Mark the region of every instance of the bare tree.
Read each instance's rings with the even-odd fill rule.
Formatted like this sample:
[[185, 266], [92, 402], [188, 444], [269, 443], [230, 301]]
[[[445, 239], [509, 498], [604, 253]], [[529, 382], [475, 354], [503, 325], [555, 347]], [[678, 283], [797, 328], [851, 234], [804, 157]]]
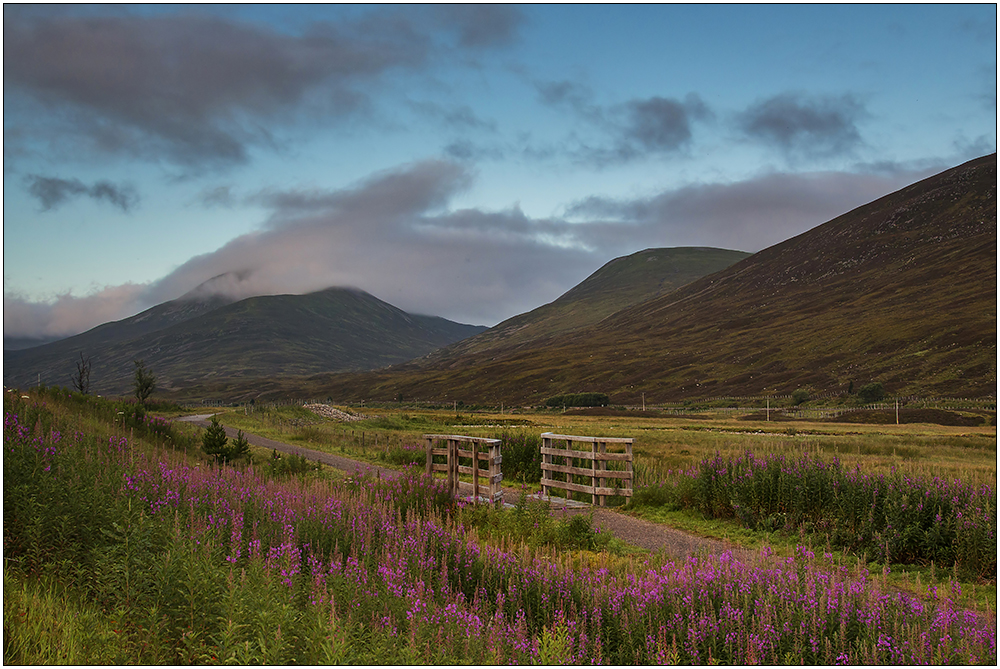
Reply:
[[90, 389], [90, 383], [91, 361], [89, 357], [85, 358], [83, 352], [80, 352], [80, 359], [76, 363], [77, 372], [72, 378], [74, 388], [83, 394], [88, 394]]

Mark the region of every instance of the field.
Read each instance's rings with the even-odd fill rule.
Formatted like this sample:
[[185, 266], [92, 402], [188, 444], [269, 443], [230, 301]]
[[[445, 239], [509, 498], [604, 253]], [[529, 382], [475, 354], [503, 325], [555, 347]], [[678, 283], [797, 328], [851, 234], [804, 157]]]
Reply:
[[[996, 430], [993, 426], [871, 425], [743, 420], [735, 414], [704, 412], [696, 417], [584, 416], [559, 413], [471, 413], [458, 409], [354, 407], [366, 419], [349, 423], [324, 419], [299, 407], [225, 409], [222, 423], [260, 435], [398, 468], [423, 459], [419, 437], [427, 432], [506, 437], [512, 466], [531, 485], [530, 457], [519, 455], [541, 431], [636, 438], [638, 495], [624, 511], [728, 539], [747, 549], [679, 560], [631, 549], [596, 533], [585, 517], [573, 522], [554, 519], [523, 499], [505, 512], [462, 506], [414, 467], [395, 480], [314, 470], [259, 451], [235, 466], [217, 466], [202, 454], [196, 429], [150, 417], [178, 415], [179, 407], [152, 407], [148, 410], [57, 390], [5, 393], [4, 518], [4, 663], [372, 663], [539, 663], [996, 664]], [[824, 485], [874, 495], [868, 507], [906, 526], [889, 525], [872, 515], [861, 528], [885, 539], [915, 540], [941, 557], [932, 563], [897, 540], [881, 554], [845, 544], [838, 534], [851, 520], [847, 493], [824, 499]], [[917, 493], [935, 501], [927, 513], [906, 515]], [[803, 490], [821, 503], [827, 526], [803, 502]]]

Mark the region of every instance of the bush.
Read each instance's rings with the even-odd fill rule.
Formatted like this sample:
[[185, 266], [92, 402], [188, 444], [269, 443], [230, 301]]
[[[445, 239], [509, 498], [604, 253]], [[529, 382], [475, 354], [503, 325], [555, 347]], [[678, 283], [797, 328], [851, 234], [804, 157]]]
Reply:
[[798, 406], [808, 401], [809, 399], [809, 392], [803, 389], [798, 389], [792, 392], [792, 400], [794, 405]]
[[930, 480], [898, 474], [866, 474], [857, 469], [844, 469], [836, 458], [831, 463], [811, 455], [789, 458], [772, 455], [760, 457], [749, 451], [740, 456], [705, 458], [696, 469], [679, 477], [671, 496], [665, 489], [669, 484], [637, 490], [633, 504], [677, 505], [697, 509], [709, 517], [735, 519], [750, 529], [815, 531], [826, 536], [831, 544], [891, 562], [955, 566], [961, 572], [981, 577], [996, 572], [996, 494], [988, 485], [980, 488], [938, 478]]
[[589, 392], [585, 393], [568, 394], [553, 396], [546, 400], [545, 405], [550, 408], [569, 407], [586, 407], [607, 406], [609, 403], [609, 396], [604, 393]]
[[864, 385], [858, 392], [859, 398], [865, 403], [873, 403], [881, 401], [885, 396], [885, 391], [883, 385], [879, 382], [875, 382]]
[[535, 434], [523, 433], [513, 433], [505, 431], [492, 437], [501, 440], [502, 469], [505, 481], [511, 482], [538, 483], [541, 479], [541, 437]]

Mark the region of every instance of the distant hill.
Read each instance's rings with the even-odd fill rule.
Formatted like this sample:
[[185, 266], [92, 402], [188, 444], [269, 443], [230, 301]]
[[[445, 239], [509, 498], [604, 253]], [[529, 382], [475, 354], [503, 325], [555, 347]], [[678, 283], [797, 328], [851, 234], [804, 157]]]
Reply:
[[109, 394], [129, 393], [134, 368], [131, 361], [141, 358], [155, 375], [162, 390], [214, 380], [378, 368], [421, 356], [435, 349], [483, 331], [483, 327], [458, 324], [441, 318], [408, 314], [360, 290], [333, 288], [305, 295], [263, 296], [232, 302], [220, 297], [188, 297], [159, 305], [128, 319], [103, 325], [76, 336], [34, 348], [4, 353], [4, 385], [27, 387], [41, 380], [45, 384], [70, 386], [80, 352], [92, 359], [91, 381], [94, 392]]
[[46, 344], [59, 339], [46, 337], [42, 338], [18, 337], [3, 337], [3, 350], [7, 351], [20, 350], [34, 347]]
[[480, 334], [434, 352], [415, 363], [425, 365], [446, 365], [456, 362], [468, 364], [481, 358], [488, 358], [498, 352], [508, 352], [536, 345], [542, 341], [587, 327], [624, 308], [672, 291], [697, 279], [725, 268], [749, 256], [747, 252], [710, 248], [653, 248], [611, 260], [582, 282], [552, 302], [507, 320]]
[[494, 403], [536, 402], [563, 392], [596, 391], [610, 393], [613, 404], [649, 401], [741, 395], [786, 394], [800, 387], [815, 393], [840, 393], [879, 380], [890, 393], [903, 395], [975, 397], [996, 395], [996, 269], [997, 265], [996, 154], [970, 162], [904, 188], [677, 290], [620, 310], [594, 324], [527, 346], [443, 358], [433, 365], [410, 364], [391, 371], [316, 377], [274, 387], [273, 393], [319, 393], [347, 400], [404, 397]]

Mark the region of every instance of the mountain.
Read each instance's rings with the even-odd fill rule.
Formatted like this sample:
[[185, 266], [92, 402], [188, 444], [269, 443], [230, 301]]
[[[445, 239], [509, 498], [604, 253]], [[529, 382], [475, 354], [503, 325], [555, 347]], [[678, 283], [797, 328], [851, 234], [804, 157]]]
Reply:
[[46, 344], [58, 339], [45, 337], [41, 338], [21, 337], [3, 337], [3, 350], [6, 351], [20, 350], [34, 347]]
[[497, 403], [536, 402], [563, 392], [607, 391], [615, 404], [678, 399], [789, 393], [801, 387], [815, 394], [843, 392], [877, 380], [892, 394], [961, 397], [996, 396], [996, 270], [996, 154], [967, 163], [897, 191], [672, 292], [622, 309], [590, 326], [563, 333], [527, 347], [494, 348], [482, 354], [472, 351], [428, 365], [411, 364], [390, 371], [314, 377], [281, 391], [321, 393], [342, 399], [387, 399], [402, 393], [405, 397]]
[[749, 256], [747, 252], [708, 248], [653, 248], [611, 260], [579, 284], [554, 301], [526, 313], [511, 318], [479, 334], [434, 352], [417, 362], [422, 365], [447, 365], [461, 362], [471, 356], [478, 358], [496, 353], [523, 349], [594, 324], [623, 308], [672, 291], [690, 282], [729, 266]]
[[128, 394], [134, 369], [132, 361], [141, 358], [155, 375], [162, 391], [211, 380], [370, 369], [402, 362], [477, 333], [486, 328], [459, 324], [441, 318], [408, 314], [364, 292], [351, 289], [333, 288], [306, 295], [260, 296], [232, 302], [220, 297], [188, 297], [165, 303], [123, 321], [105, 324], [75, 337], [21, 351], [4, 351], [4, 383], [8, 386], [31, 386], [40, 378], [45, 384], [70, 386], [80, 352], [92, 359], [92, 390], [106, 394]]

